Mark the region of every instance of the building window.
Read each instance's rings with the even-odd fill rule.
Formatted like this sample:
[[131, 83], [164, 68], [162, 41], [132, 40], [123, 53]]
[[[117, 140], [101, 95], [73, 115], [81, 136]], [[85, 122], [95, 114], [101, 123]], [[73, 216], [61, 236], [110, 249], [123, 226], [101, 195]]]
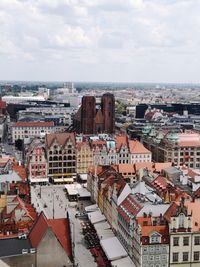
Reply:
[[179, 216], [179, 228], [184, 228], [184, 224], [185, 216], [182, 212]]
[[183, 259], [184, 263], [186, 261], [188, 261], [189, 255], [189, 253], [187, 252], [183, 252]]
[[194, 261], [199, 261], [199, 257], [200, 253], [199, 251], [195, 251], [194, 254]]
[[156, 234], [152, 234], [151, 237], [150, 241], [151, 239], [151, 243], [160, 243], [160, 235], [159, 235], [155, 233]]
[[173, 262], [178, 262], [179, 253], [175, 252], [177, 253], [173, 253]]
[[194, 243], [196, 245], [200, 245], [200, 236], [195, 236]]
[[188, 246], [189, 244], [189, 237], [183, 237], [183, 244], [184, 246]]
[[174, 237], [173, 240], [173, 246], [179, 246], [179, 237]]

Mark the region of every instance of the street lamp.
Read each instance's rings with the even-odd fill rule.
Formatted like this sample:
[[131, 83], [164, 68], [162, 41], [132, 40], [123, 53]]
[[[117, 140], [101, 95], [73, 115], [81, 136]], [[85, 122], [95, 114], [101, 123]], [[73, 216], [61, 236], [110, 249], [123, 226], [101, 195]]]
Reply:
[[53, 220], [54, 218], [55, 213], [54, 200], [54, 196], [55, 190], [54, 188], [52, 192], [52, 196], [53, 200], [52, 198], [53, 202], [53, 211], [52, 209], [53, 216]]

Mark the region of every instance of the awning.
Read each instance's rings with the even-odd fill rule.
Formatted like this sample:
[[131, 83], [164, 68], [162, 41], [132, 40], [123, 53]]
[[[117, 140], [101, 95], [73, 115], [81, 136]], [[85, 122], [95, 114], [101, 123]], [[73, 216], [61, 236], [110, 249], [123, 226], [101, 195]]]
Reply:
[[78, 191], [78, 194], [80, 198], [91, 197], [91, 193], [85, 188], [80, 188], [76, 191]]
[[[96, 231], [99, 239], [102, 240], [110, 238], [115, 237], [115, 236], [112, 231], [111, 229], [97, 229]], [[93, 226], [97, 225], [99, 224], [96, 224]]]
[[127, 253], [124, 248], [121, 244], [117, 237], [113, 237], [108, 239], [100, 240], [100, 242], [101, 246], [105, 253], [109, 261], [110, 260], [116, 260], [127, 256]]
[[87, 181], [87, 174], [79, 174], [80, 179], [83, 181]]
[[92, 212], [98, 210], [98, 206], [99, 205], [95, 204], [93, 205], [92, 205], [85, 207], [85, 211], [88, 212]]
[[124, 258], [112, 261], [111, 262], [111, 266], [116, 267], [116, 266], [119, 267], [136, 267], [136, 266], [130, 258], [131, 257], [126, 257]]
[[30, 182], [33, 183], [47, 182], [50, 180], [47, 178], [29, 178]]
[[94, 226], [96, 230], [100, 230], [111, 229], [111, 228], [107, 221], [106, 222], [102, 222], [98, 224], [97, 224]]
[[73, 178], [53, 178], [53, 181], [56, 183], [60, 183], [67, 182], [65, 183], [69, 182], [72, 182], [73, 184], [74, 180]]
[[101, 222], [106, 220], [106, 217], [102, 214], [100, 210], [96, 211], [93, 212], [89, 213], [88, 212], [88, 217], [91, 223], [93, 224]]

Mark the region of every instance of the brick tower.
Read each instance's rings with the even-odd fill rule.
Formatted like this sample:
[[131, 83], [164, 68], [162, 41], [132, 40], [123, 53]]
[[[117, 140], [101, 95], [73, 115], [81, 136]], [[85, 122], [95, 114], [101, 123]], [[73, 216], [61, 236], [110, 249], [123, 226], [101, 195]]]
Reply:
[[95, 130], [95, 124], [96, 106], [96, 101], [94, 96], [84, 96], [82, 99], [81, 116], [81, 132], [84, 134], [93, 134]]
[[101, 107], [102, 105], [102, 112], [104, 119], [104, 132], [106, 133], [110, 133], [110, 134], [115, 132], [115, 99], [113, 94], [107, 93], [102, 96]]

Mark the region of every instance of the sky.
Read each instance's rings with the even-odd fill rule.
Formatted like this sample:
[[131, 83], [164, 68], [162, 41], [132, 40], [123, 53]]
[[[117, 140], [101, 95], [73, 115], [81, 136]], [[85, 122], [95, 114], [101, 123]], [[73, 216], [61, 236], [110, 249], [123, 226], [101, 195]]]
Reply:
[[200, 83], [200, 0], [0, 0], [0, 80], [62, 81], [121, 82], [165, 82], [188, 83]]

